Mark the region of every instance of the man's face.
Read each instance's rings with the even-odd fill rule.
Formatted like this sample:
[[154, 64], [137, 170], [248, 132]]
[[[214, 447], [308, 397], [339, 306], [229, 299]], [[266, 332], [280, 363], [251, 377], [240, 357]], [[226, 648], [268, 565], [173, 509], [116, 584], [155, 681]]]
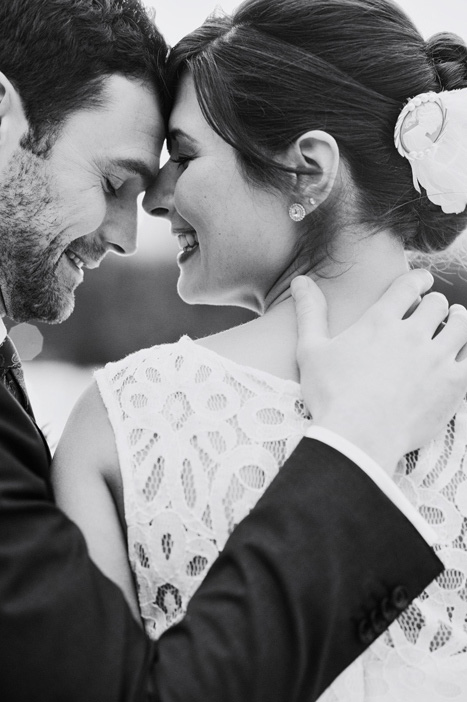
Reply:
[[108, 251], [131, 254], [136, 248], [137, 197], [158, 172], [160, 151], [164, 136], [163, 122], [154, 91], [138, 82], [116, 75], [108, 78], [103, 107], [79, 111], [70, 116], [46, 160], [18, 146], [0, 176], [0, 287], [7, 315], [18, 322], [29, 320], [61, 322], [71, 314], [74, 306], [74, 291], [83, 279], [83, 268], [96, 268]]

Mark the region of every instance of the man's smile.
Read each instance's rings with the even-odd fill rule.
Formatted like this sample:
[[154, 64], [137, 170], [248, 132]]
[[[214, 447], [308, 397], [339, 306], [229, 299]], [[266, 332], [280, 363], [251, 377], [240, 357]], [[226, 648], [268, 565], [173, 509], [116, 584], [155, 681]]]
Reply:
[[81, 270], [85, 265], [85, 263], [83, 259], [82, 259], [70, 249], [66, 249], [65, 253], [72, 262], [77, 268]]

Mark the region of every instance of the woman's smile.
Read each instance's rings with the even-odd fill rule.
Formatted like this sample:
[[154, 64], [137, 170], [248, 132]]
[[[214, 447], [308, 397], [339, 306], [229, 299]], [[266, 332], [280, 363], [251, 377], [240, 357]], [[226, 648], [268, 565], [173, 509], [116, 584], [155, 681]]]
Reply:
[[180, 250], [177, 256], [177, 263], [182, 264], [199, 248], [199, 244], [197, 234], [195, 230], [187, 228], [188, 229], [174, 229], [172, 234], [177, 237]]
[[[152, 188], [145, 195], [145, 208], [156, 215], [168, 218], [172, 225], [172, 234], [177, 237], [180, 250], [176, 259], [180, 269], [178, 291], [183, 300], [191, 304], [232, 304], [249, 308], [259, 313], [263, 310], [266, 297], [282, 278], [284, 270], [294, 257], [298, 238], [297, 228], [287, 215], [288, 196], [252, 184], [246, 177], [238, 162], [237, 152], [218, 135], [205, 120], [199, 105], [192, 77], [187, 73], [181, 79], [169, 125], [169, 140], [170, 158], [161, 170]], [[190, 258], [194, 265], [184, 265]]]
[[196, 231], [192, 229], [185, 229], [181, 230], [179, 229], [177, 230], [173, 230], [173, 233], [178, 239], [179, 246], [181, 250], [192, 248], [199, 244]]

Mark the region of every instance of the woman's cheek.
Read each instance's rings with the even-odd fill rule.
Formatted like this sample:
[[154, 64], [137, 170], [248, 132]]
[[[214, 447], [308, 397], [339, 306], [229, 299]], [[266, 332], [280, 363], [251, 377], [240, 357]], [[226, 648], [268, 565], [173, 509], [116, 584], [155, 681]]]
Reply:
[[194, 228], [196, 229], [201, 207], [199, 196], [196, 192], [189, 188], [176, 186], [174, 197], [174, 207], [178, 214]]

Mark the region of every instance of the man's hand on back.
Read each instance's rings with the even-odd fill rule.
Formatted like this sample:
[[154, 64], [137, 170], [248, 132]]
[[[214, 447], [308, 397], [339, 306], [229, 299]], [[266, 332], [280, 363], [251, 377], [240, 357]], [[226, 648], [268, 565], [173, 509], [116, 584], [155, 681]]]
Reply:
[[[428, 293], [416, 307], [417, 302], [432, 286], [433, 278], [427, 270], [413, 270], [396, 279], [381, 298], [353, 325], [333, 338], [329, 337], [326, 301], [318, 286], [309, 278], [301, 276], [292, 281], [292, 291], [295, 299], [299, 334], [297, 353], [303, 396], [316, 424], [333, 430], [363, 450], [392, 475], [398, 460], [406, 453], [430, 441], [452, 418], [467, 391], [467, 362], [463, 348], [467, 341], [467, 311], [461, 304], [450, 307], [445, 297], [439, 293]], [[436, 333], [445, 318], [446, 324]], [[406, 316], [415, 305], [415, 311]]]

